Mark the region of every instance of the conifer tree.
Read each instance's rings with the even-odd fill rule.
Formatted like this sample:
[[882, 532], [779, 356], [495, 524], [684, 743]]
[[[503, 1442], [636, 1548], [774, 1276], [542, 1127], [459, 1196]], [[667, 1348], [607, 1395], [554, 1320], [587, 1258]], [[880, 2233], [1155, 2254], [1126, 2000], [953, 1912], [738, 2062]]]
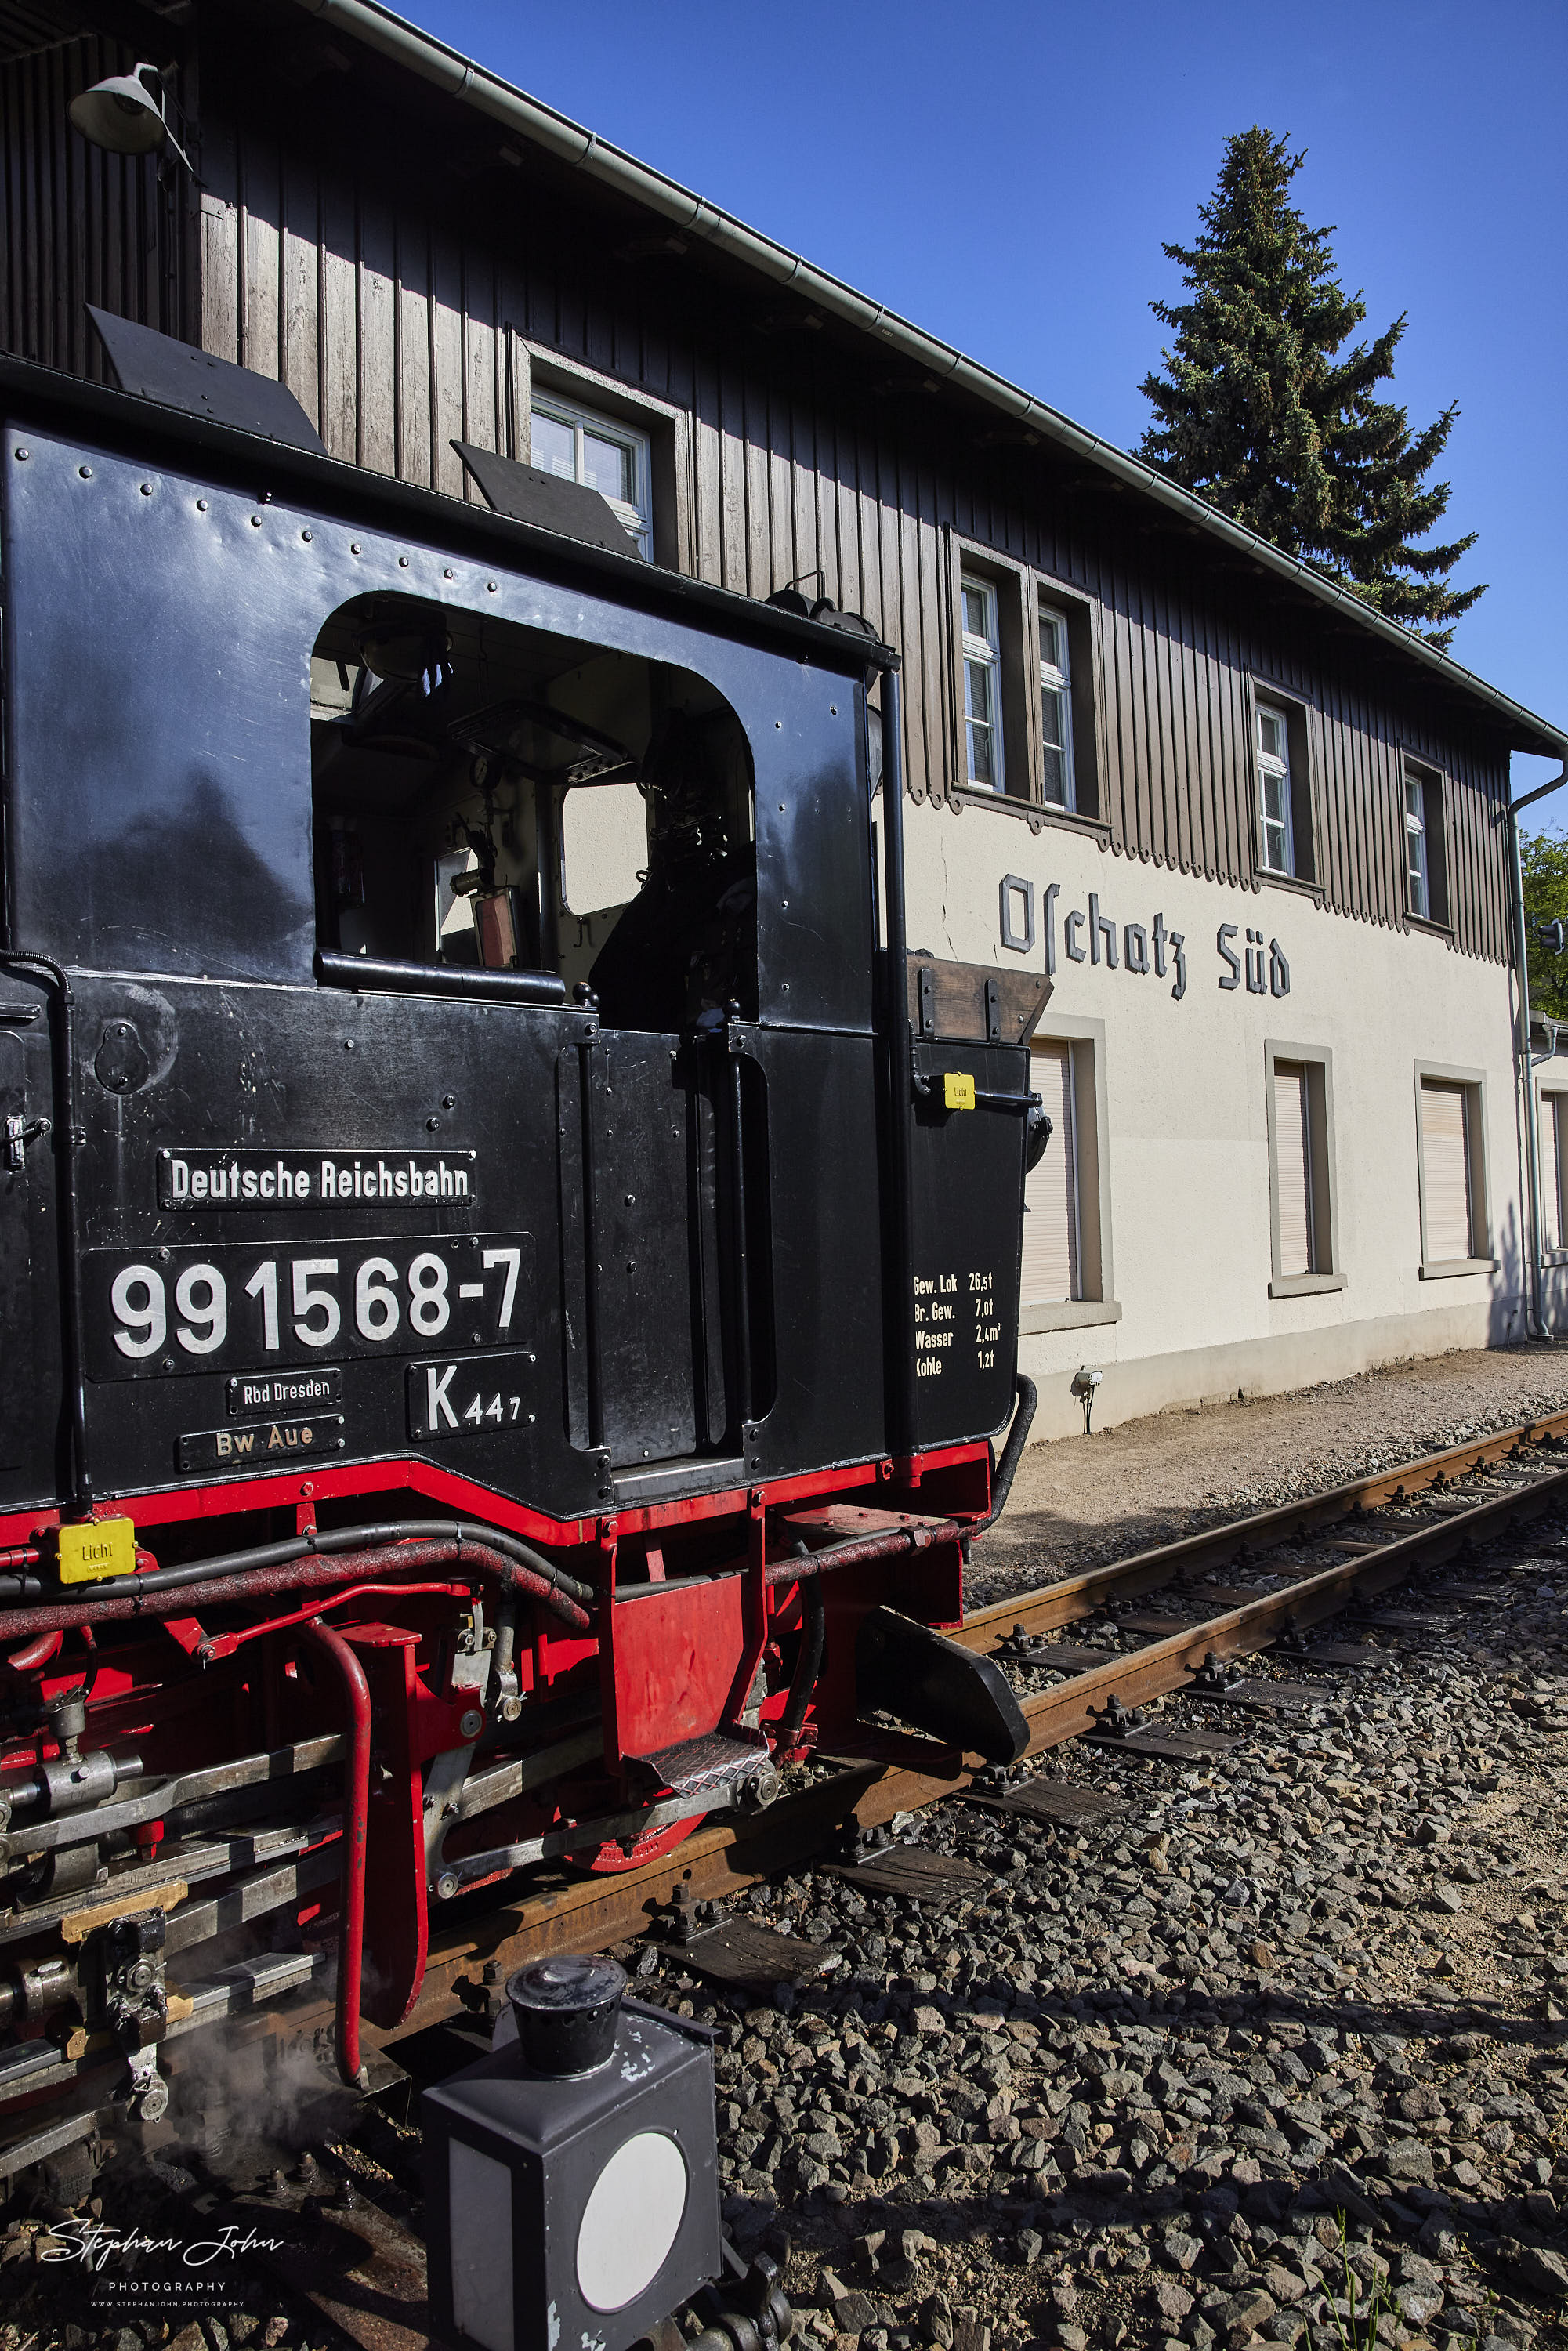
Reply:
[[1175, 336], [1163, 355], [1169, 375], [1148, 374], [1141, 387], [1156, 413], [1141, 445], [1143, 457], [1237, 520], [1342, 581], [1383, 612], [1446, 646], [1455, 621], [1485, 591], [1481, 585], [1455, 590], [1448, 576], [1476, 536], [1420, 547], [1448, 509], [1450, 486], [1426, 482], [1458, 413], [1452, 404], [1426, 429], [1413, 434], [1406, 408], [1376, 395], [1389, 378], [1406, 318], [1337, 356], [1367, 313], [1364, 301], [1344, 292], [1334, 274], [1330, 228], [1312, 229], [1287, 198], [1305, 154], [1288, 152], [1288, 141], [1257, 126], [1228, 140], [1218, 181], [1194, 246], [1164, 245], [1185, 276], [1188, 299], [1150, 306]]

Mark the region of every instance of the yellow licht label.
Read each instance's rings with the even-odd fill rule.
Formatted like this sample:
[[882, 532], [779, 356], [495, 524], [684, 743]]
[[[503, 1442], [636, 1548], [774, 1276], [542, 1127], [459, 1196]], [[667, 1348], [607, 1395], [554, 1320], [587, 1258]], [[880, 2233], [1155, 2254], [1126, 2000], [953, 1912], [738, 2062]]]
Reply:
[[943, 1079], [945, 1107], [948, 1110], [973, 1110], [976, 1106], [976, 1084], [972, 1075], [957, 1072], [946, 1072]]
[[61, 1526], [58, 1531], [57, 1565], [61, 1582], [70, 1583], [112, 1578], [135, 1573], [136, 1545], [134, 1522], [128, 1518], [114, 1518]]

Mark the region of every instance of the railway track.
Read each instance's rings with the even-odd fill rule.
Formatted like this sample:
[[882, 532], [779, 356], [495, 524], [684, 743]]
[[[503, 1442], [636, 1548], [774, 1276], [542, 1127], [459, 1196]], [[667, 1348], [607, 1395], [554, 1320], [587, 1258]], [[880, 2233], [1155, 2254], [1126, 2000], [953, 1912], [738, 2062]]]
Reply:
[[[1135, 1751], [1179, 1751], [1166, 1724], [1151, 1736], [1137, 1709], [1184, 1691], [1246, 1705], [1249, 1693], [1221, 1687], [1231, 1661], [1273, 1649], [1313, 1662], [1308, 1638], [1316, 1627], [1568, 1500], [1568, 1411], [1484, 1437], [1012, 1596], [976, 1613], [954, 1638], [1037, 1686], [1020, 1697], [1033, 1757], [1079, 1738], [1114, 1739]], [[559, 1949], [604, 1949], [635, 1940], [673, 1900], [715, 1902], [966, 1789], [985, 1767], [952, 1747], [892, 1729], [868, 1729], [862, 1750], [821, 1756], [799, 1787], [761, 1814], [730, 1816], [701, 1828], [662, 1861], [613, 1874], [549, 1879], [499, 1905], [476, 1895], [433, 1919], [426, 1975], [417, 2004], [394, 2032], [361, 2027], [373, 2077], [396, 2078], [397, 2045], [429, 2027], [471, 2016], [490, 1987], [531, 1958]], [[320, 1956], [308, 1963], [283, 1956], [262, 1961], [252, 2003], [227, 2020], [231, 2042], [296, 2041], [326, 2029], [333, 2013]], [[198, 2033], [165, 2043], [172, 2080], [193, 2062]], [[0, 2152], [0, 2164], [13, 2174], [23, 2156], [21, 2141]], [[1088, 1628], [1096, 1646], [1062, 1640], [1065, 1631]], [[1247, 1584], [1216, 1582], [1240, 1573]]]
[[[1568, 1508], [1568, 1411], [1031, 1590], [977, 1613], [957, 1637], [967, 1649], [995, 1656], [1030, 1687], [1021, 1698], [1033, 1757], [1082, 1737], [1178, 1756], [1183, 1733], [1166, 1719], [1141, 1725], [1136, 1709], [1180, 1692], [1266, 1708], [1279, 1683], [1224, 1689], [1230, 1662], [1270, 1650], [1309, 1672], [1346, 1660], [1312, 1645], [1318, 1629], [1359, 1611], [1377, 1621], [1382, 1595], [1555, 1509]], [[629, 1943], [682, 1888], [689, 1901], [717, 1900], [835, 1850], [851, 1835], [970, 1789], [984, 1767], [930, 1740], [872, 1730], [865, 1753], [821, 1757], [808, 1782], [759, 1817], [720, 1821], [698, 1832], [663, 1863], [614, 1875], [536, 1885], [517, 1900], [440, 1919], [420, 2003], [396, 2034], [365, 2033], [384, 2083], [401, 2078], [400, 2043], [415, 2079], [469, 2059], [497, 1980], [541, 1951]], [[412, 2156], [367, 2105], [326, 2172], [311, 2167], [241, 2197], [235, 2211], [259, 2223], [312, 2212], [334, 2191], [317, 2230], [336, 2250], [301, 2264], [297, 2247], [277, 2278], [365, 2351], [423, 2351], [423, 2251], [410, 2231], [420, 2189]], [[327, 2029], [332, 2010], [314, 1986], [230, 2022], [235, 2043]], [[447, 2055], [412, 2049], [413, 2037], [453, 2021], [468, 2025]], [[378, 2193], [355, 2195], [349, 2142], [380, 2166]], [[246, 2164], [230, 2162], [208, 2145], [203, 2167], [221, 2187], [237, 2188]], [[1186, 1737], [1198, 1750], [1226, 1744], [1210, 1731]], [[1385, 1632], [1418, 1626], [1427, 1619], [1384, 1617]], [[169, 2071], [177, 2079], [183, 2052], [195, 2044], [175, 2042]], [[692, 1955], [679, 1944], [669, 1954], [678, 1966]]]
[[[974, 1614], [955, 1638], [1032, 1678], [1055, 1671], [1061, 1678], [1021, 1698], [1033, 1757], [1082, 1736], [1139, 1736], [1136, 1709], [1185, 1690], [1211, 1696], [1229, 1661], [1270, 1650], [1312, 1656], [1309, 1635], [1318, 1627], [1557, 1507], [1568, 1507], [1568, 1410], [1458, 1446], [998, 1602]], [[853, 1830], [868, 1831], [965, 1789], [982, 1767], [935, 1741], [892, 1732], [867, 1737], [866, 1752], [822, 1757], [828, 1769], [760, 1815], [718, 1822], [697, 1832], [662, 1863], [606, 1876], [557, 1882], [434, 1928], [421, 2000], [396, 2035], [365, 2036], [395, 2053], [395, 2040], [466, 2012], [487, 1970], [493, 1980], [549, 1949], [605, 1948], [637, 1938], [681, 1887], [689, 1901], [716, 1900], [807, 1860]], [[1102, 1663], [1059, 1638], [1067, 1627], [1111, 1630]], [[1165, 1603], [1166, 1630], [1134, 1604], [1157, 1593]], [[1216, 1587], [1216, 1575], [1239, 1571], [1250, 1583]]]

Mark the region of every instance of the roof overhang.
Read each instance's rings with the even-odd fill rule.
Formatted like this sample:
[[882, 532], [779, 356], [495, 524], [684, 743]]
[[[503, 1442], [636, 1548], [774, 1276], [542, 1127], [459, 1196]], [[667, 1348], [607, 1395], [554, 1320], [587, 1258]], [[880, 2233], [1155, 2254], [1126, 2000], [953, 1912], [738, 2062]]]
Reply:
[[1057, 410], [491, 72], [371, 0], [295, 0], [295, 5], [508, 131], [726, 256], [809, 307], [918, 366], [934, 382], [970, 395], [1077, 462], [1163, 509], [1183, 528], [1199, 530], [1356, 629], [1467, 703], [1515, 750], [1568, 759], [1568, 733], [1537, 716], [1411, 631], [1384, 617], [1360, 597], [1228, 517], [1135, 457], [1076, 423]]

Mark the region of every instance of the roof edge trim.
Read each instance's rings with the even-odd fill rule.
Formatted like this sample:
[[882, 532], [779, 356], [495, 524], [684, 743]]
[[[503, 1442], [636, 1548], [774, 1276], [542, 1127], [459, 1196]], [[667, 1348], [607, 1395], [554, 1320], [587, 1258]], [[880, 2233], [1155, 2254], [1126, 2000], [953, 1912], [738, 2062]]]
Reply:
[[1437, 674], [1454, 690], [1476, 699], [1503, 723], [1514, 749], [1568, 758], [1568, 735], [1333, 580], [992, 371], [546, 105], [371, 0], [295, 0], [298, 5], [550, 152], [806, 297], [844, 323], [875, 337], [934, 373], [963, 389], [1202, 528]]

